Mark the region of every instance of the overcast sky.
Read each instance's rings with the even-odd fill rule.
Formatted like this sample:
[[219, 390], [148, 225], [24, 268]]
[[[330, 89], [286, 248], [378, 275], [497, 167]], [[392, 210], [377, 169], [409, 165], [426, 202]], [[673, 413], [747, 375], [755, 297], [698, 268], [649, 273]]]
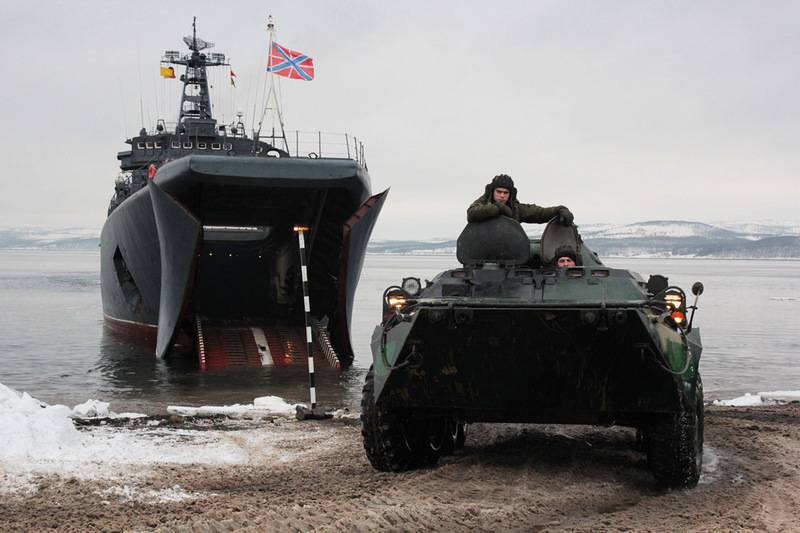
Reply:
[[198, 17], [198, 34], [230, 57], [239, 85], [232, 91], [223, 73], [214, 74], [216, 110], [229, 122], [235, 109], [242, 108], [249, 126], [266, 56], [266, 16], [272, 12], [278, 27], [277, 41], [314, 57], [317, 78], [312, 82], [286, 80], [282, 84], [287, 129], [354, 133], [364, 142], [374, 191], [393, 188], [374, 236], [378, 238], [456, 237], [465, 223], [465, 210], [495, 173], [506, 172], [515, 179], [521, 201], [543, 205], [567, 204], [576, 215], [576, 223], [677, 219], [706, 221], [771, 219], [798, 222], [800, 213], [800, 2], [671, 1], [435, 2], [274, 1], [270, 2], [40, 1], [3, 2], [0, 20], [2, 132], [0, 138], [0, 226], [101, 227], [126, 137], [159, 118], [176, 120], [178, 82], [158, 78], [159, 59], [165, 49], [187, 50], [180, 39], [191, 31], [191, 16]]

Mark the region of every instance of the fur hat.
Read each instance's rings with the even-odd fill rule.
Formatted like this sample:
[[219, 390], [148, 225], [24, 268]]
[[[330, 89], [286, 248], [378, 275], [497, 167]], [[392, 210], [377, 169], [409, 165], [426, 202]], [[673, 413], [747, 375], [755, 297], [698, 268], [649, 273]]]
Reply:
[[490, 183], [486, 185], [485, 196], [489, 201], [493, 201], [493, 193], [496, 188], [506, 188], [510, 191], [509, 205], [513, 205], [515, 200], [516, 200], [517, 190], [514, 185], [513, 179], [509, 176], [505, 174], [499, 174], [494, 177]]
[[557, 248], [554, 255], [554, 262], [558, 263], [557, 262], [559, 258], [564, 257], [568, 257], [572, 259], [578, 265], [577, 254], [574, 249], [570, 246], [562, 246]]

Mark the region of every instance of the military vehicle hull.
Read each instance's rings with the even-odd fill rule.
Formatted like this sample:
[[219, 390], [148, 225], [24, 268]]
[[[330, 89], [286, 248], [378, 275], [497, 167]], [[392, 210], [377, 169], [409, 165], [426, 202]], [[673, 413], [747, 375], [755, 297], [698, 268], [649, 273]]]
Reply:
[[[412, 318], [384, 333], [384, 327], [378, 327], [373, 341], [375, 386], [376, 397], [387, 405], [417, 416], [450, 416], [468, 422], [515, 422], [642, 425], [653, 413], [673, 413], [694, 401], [694, 381], [698, 360], [689, 353], [689, 342], [667, 325], [658, 322], [656, 311], [633, 307], [584, 307], [506, 308], [489, 305], [477, 307], [428, 305], [421, 302]], [[594, 323], [587, 323], [587, 316], [596, 317]], [[692, 334], [699, 342], [699, 332], [696, 328]]]
[[434, 464], [439, 456], [458, 447], [464, 440], [465, 424], [475, 422], [623, 425], [639, 429], [655, 478], [665, 486], [687, 487], [697, 483], [702, 465], [703, 397], [699, 366], [702, 349], [699, 329], [686, 320], [685, 294], [677, 287], [668, 287], [666, 278], [657, 275], [646, 282], [637, 274], [605, 266], [591, 250], [581, 245], [578, 265], [553, 267], [553, 251], [564, 248], [546, 240], [547, 234], [580, 246], [575, 229], [546, 229], [542, 241], [530, 241], [515, 221], [501, 217], [489, 223], [469, 224], [459, 239], [459, 260], [464, 267], [442, 272], [423, 289], [417, 278], [405, 278], [400, 286], [389, 287], [384, 295], [384, 315], [372, 338], [373, 363], [362, 395], [362, 433], [368, 458], [378, 470], [397, 471]]

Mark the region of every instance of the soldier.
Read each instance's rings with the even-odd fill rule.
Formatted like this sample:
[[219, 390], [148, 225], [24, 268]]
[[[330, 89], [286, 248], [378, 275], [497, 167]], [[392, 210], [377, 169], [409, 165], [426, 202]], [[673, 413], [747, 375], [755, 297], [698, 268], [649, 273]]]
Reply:
[[554, 264], [558, 267], [575, 267], [577, 264], [577, 255], [571, 246], [562, 246], [555, 250], [554, 259]]
[[505, 174], [501, 174], [494, 177], [492, 181], [486, 185], [485, 193], [470, 205], [467, 211], [467, 222], [479, 222], [502, 215], [515, 219], [519, 222], [532, 223], [545, 223], [557, 216], [559, 223], [565, 226], [570, 226], [574, 218], [569, 209], [562, 205], [551, 207], [541, 207], [534, 204], [522, 204], [516, 198], [517, 190], [511, 177]]

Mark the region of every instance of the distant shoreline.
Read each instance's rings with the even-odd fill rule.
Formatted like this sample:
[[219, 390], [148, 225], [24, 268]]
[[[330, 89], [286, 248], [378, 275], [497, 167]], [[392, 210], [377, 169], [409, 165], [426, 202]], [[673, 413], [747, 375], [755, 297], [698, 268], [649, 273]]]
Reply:
[[[601, 259], [649, 259], [672, 260], [701, 260], [724, 261], [738, 260], [739, 261], [791, 261], [800, 262], [800, 258], [772, 257], [723, 257], [701, 256], [655, 256], [649, 255], [635, 256], [603, 255]], [[15, 252], [68, 252], [99, 253], [99, 244], [95, 247], [0, 247], [0, 252], [12, 251]], [[436, 258], [451, 258], [455, 259], [455, 253], [399, 253], [367, 252], [366, 256], [375, 257], [413, 257]]]

